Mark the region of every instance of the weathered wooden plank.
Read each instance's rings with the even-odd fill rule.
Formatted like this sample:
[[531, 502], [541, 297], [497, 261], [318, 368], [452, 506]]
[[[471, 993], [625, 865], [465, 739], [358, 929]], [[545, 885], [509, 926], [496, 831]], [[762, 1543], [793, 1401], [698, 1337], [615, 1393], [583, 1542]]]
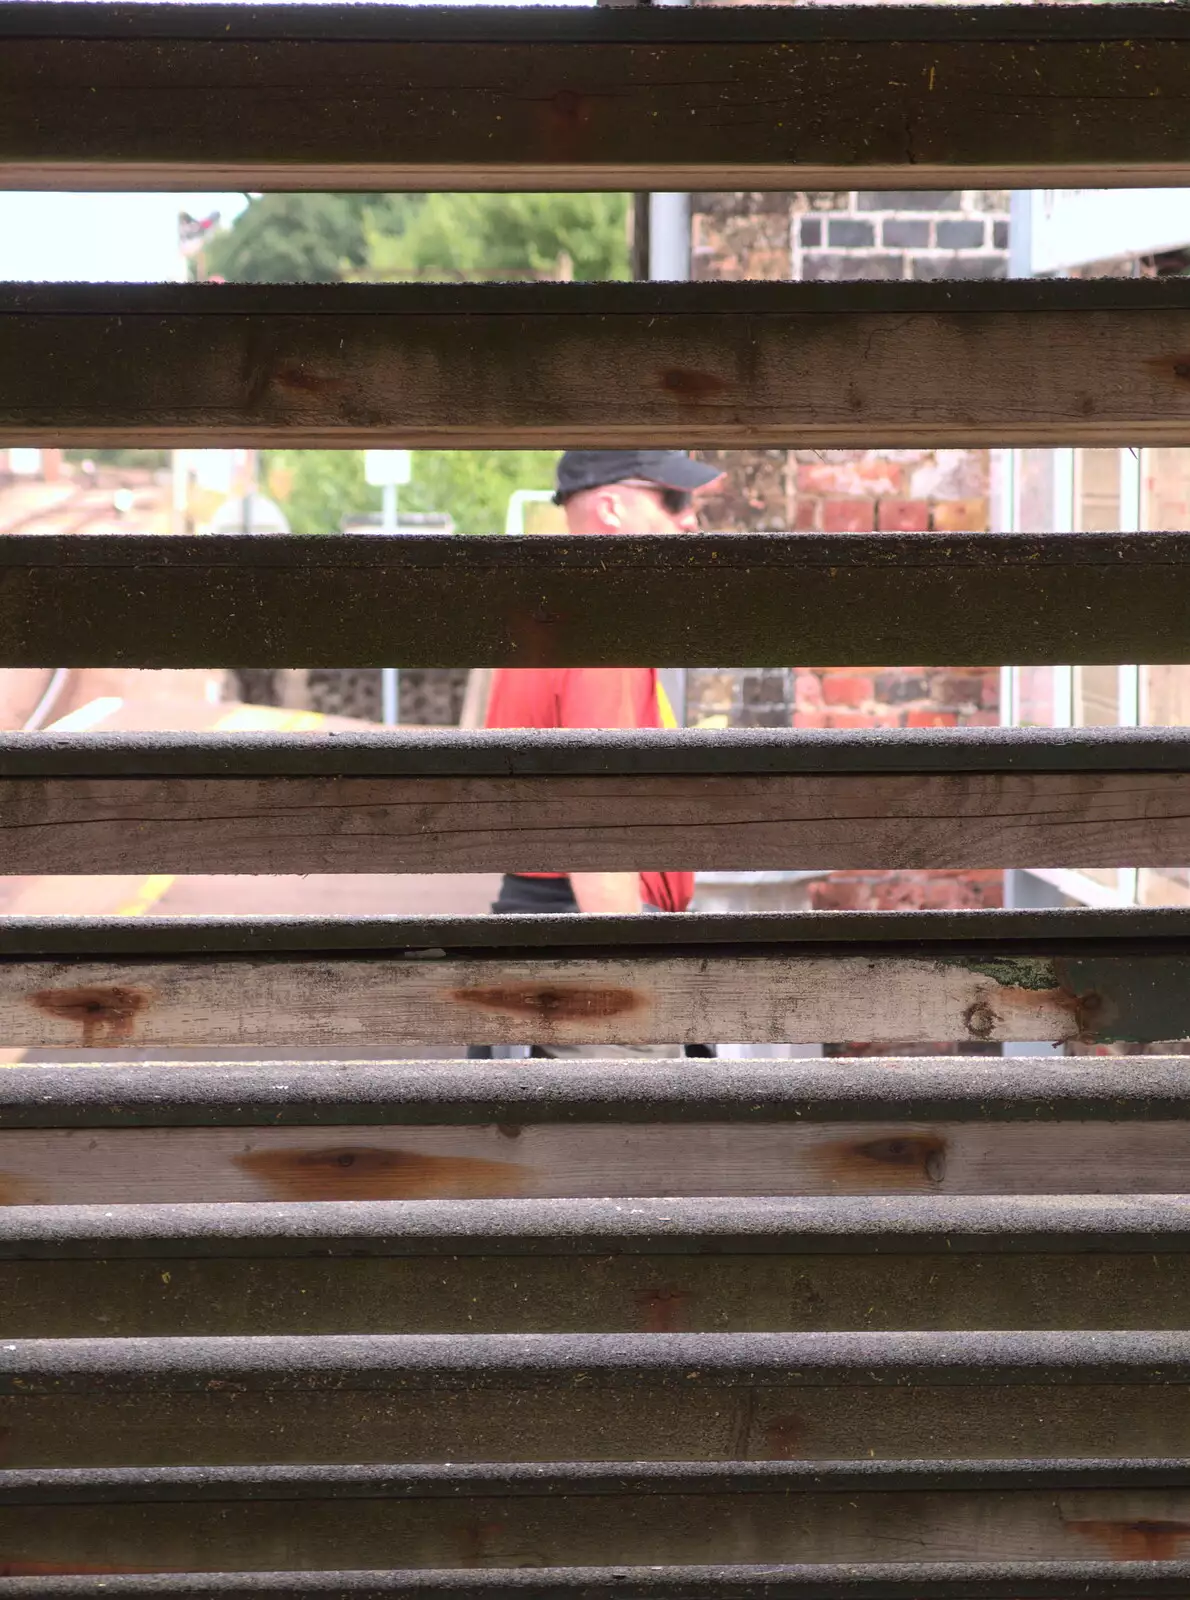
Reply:
[[10, 1207], [0, 1210], [0, 1281], [6, 1334], [12, 1337], [370, 1332], [805, 1331], [874, 1327], [1185, 1327], [1190, 1286], [1179, 1261], [1190, 1245], [1185, 1201], [1179, 1196], [954, 1197], [909, 1195], [880, 1199], [830, 1199], [559, 1201], [257, 1202], [249, 1206]]
[[1187, 776], [1177, 772], [969, 773], [732, 776], [722, 766], [715, 776], [230, 778], [226, 777], [0, 779], [0, 848], [9, 871], [29, 874], [84, 873], [536, 872], [820, 868], [911, 869], [939, 868], [1168, 866], [1190, 858]]
[[51, 1474], [4, 1474], [9, 1480], [40, 1479], [50, 1492], [40, 1504], [33, 1486], [0, 1497], [2, 1576], [84, 1573], [288, 1570], [497, 1568], [592, 1566], [607, 1557], [609, 1528], [615, 1528], [615, 1551], [623, 1564], [871, 1562], [909, 1554], [922, 1561], [1101, 1559], [1153, 1561], [1181, 1558], [1190, 1550], [1190, 1491], [1184, 1485], [1080, 1487], [1076, 1463], [1043, 1486], [1023, 1488], [989, 1485], [976, 1470], [936, 1471], [939, 1486], [924, 1487], [909, 1475], [814, 1472], [678, 1473], [525, 1477], [514, 1472], [431, 1477], [377, 1472], [260, 1475], [213, 1471], [198, 1495], [181, 1474], [124, 1474], [123, 1493], [113, 1474], [96, 1473], [105, 1494], [58, 1488]]
[[525, 1569], [409, 1570], [293, 1573], [289, 1572], [77, 1577], [49, 1576], [6, 1579], [5, 1594], [15, 1600], [112, 1600], [168, 1596], [170, 1600], [259, 1600], [262, 1595], [302, 1600], [311, 1595], [329, 1595], [338, 1600], [465, 1600], [709, 1600], [863, 1600], [1068, 1600], [1073, 1592], [1083, 1600], [1152, 1600], [1158, 1596], [1183, 1597], [1190, 1578], [1190, 1563], [1175, 1560], [1154, 1562], [1066, 1561], [983, 1562], [877, 1562], [848, 1565], [752, 1565]]
[[1137, 1247], [1134, 1254], [1054, 1253], [861, 1254], [734, 1253], [523, 1257], [503, 1251], [487, 1255], [310, 1258], [304, 1250], [254, 1259], [145, 1253], [142, 1258], [0, 1260], [4, 1336], [14, 1338], [363, 1334], [727, 1332], [972, 1329], [1178, 1329], [1190, 1323], [1190, 1279], [1182, 1253]]
[[18, 286], [0, 291], [0, 433], [14, 443], [343, 447], [397, 440], [412, 446], [458, 448], [675, 446], [684, 447], [967, 445], [1183, 445], [1190, 441], [1190, 393], [1184, 356], [1190, 336], [1190, 290], [1182, 278], [1142, 281], [838, 284], [748, 282], [680, 284]]
[[509, 955], [425, 950], [395, 951], [384, 957], [318, 955], [24, 960], [14, 956], [0, 963], [0, 1042], [9, 1047], [82, 1050], [193, 1048], [329, 1049], [350, 1053], [402, 1044], [691, 1044], [725, 1038], [761, 1043], [879, 1040], [886, 1042], [1044, 1040], [1082, 1044], [1190, 1038], [1190, 949], [1162, 947], [1134, 953], [1024, 954], [1002, 948], [964, 952], [938, 946], [903, 955], [894, 947], [801, 953], [792, 947], [749, 953], [709, 946], [682, 951]]
[[533, 1128], [692, 1126], [726, 1123], [745, 1129], [869, 1123], [878, 1119], [903, 1126], [921, 1121], [1036, 1126], [1076, 1121], [1092, 1126], [1190, 1123], [1186, 1062], [1180, 1056], [1097, 1059], [893, 1057], [734, 1061], [709, 1070], [705, 1061], [675, 1060], [400, 1061], [396, 1063], [290, 1060], [89, 1065], [86, 1072], [64, 1072], [57, 1066], [13, 1066], [0, 1075], [0, 1127], [11, 1136], [46, 1130], [227, 1129], [443, 1128], [529, 1130]]
[[1184, 1442], [1190, 1418], [1190, 1342], [1184, 1333], [935, 1333], [419, 1337], [9, 1341], [0, 1347], [0, 1423], [5, 1467], [165, 1466], [206, 1460], [242, 1464], [593, 1460], [672, 1461], [779, 1459], [1101, 1457], [1105, 1438], [1125, 1456], [1171, 1456]]
[[243, 661], [246, 665], [379, 666], [392, 655], [416, 665], [717, 665], [730, 660], [790, 660], [869, 664], [872, 660], [1053, 662], [1180, 661], [1190, 658], [1190, 627], [1179, 601], [1190, 569], [1190, 533], [1061, 535], [961, 534], [803, 535], [494, 539], [339, 536], [335, 539], [21, 536], [0, 547], [0, 666], [27, 666], [52, 659], [79, 666], [196, 667]]
[[[836, 948], [869, 954], [942, 954], [993, 959], [1178, 954], [1190, 939], [1190, 911], [1180, 907], [804, 912], [688, 913], [679, 917], [597, 916], [566, 914], [507, 916], [312, 916], [220, 917], [12, 916], [0, 921], [0, 945], [6, 958], [102, 959], [207, 955], [388, 956], [435, 950], [467, 957], [487, 950], [503, 957], [539, 954], [699, 954], [730, 950], [735, 954], [812, 951]], [[896, 753], [878, 744], [872, 754]]]
[[1190, 1147], [1190, 1122], [1013, 1124], [983, 1126], [952, 1122], [883, 1120], [746, 1127], [728, 1122], [690, 1127], [666, 1123], [588, 1127], [498, 1125], [484, 1128], [420, 1127], [89, 1129], [0, 1131], [0, 1203], [27, 1205], [416, 1199], [423, 1198], [889, 1194], [1181, 1193], [1186, 1189]]
[[876, 19], [747, 7], [677, 19], [610, 14], [501, 17], [497, 9], [471, 8], [449, 19], [388, 17], [381, 6], [258, 7], [245, 19], [227, 6], [194, 6], [184, 19], [148, 20], [119, 6], [9, 5], [0, 10], [0, 183], [9, 188], [817, 188], [1177, 184], [1189, 181], [1182, 90], [1190, 60], [1190, 36], [1178, 8], [1067, 7], [1055, 14], [1011, 6], [990, 18], [954, 10], [887, 7]]

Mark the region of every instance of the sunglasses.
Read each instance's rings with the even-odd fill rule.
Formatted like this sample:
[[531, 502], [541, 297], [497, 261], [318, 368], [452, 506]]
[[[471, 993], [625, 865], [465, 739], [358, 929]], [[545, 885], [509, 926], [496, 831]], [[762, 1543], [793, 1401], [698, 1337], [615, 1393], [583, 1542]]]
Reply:
[[669, 515], [676, 517], [687, 512], [693, 507], [694, 497], [692, 492], [663, 486], [644, 480], [628, 479], [623, 481], [625, 486], [646, 489], [657, 495], [663, 507]]

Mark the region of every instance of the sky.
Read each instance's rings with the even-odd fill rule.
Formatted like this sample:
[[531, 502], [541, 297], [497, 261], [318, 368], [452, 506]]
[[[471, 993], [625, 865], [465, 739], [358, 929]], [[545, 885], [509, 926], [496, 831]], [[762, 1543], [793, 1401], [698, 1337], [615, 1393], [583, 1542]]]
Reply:
[[[0, 281], [181, 281], [185, 276], [177, 239], [177, 218], [180, 210], [202, 217], [217, 209], [227, 222], [247, 203], [243, 194], [129, 194], [0, 192]], [[592, 0], [550, 0], [556, 4], [585, 4]], [[467, 0], [433, 0], [439, 4], [462, 4]], [[498, 3], [519, 4], [525, 0], [498, 0]]]

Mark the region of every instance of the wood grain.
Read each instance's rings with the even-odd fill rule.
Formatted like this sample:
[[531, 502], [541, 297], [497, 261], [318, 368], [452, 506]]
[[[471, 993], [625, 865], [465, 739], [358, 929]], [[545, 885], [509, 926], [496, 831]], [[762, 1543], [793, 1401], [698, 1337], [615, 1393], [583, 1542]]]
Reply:
[[869, 664], [881, 660], [945, 665], [972, 660], [1026, 663], [1190, 660], [1190, 621], [1182, 599], [1190, 574], [1190, 533], [1120, 534], [729, 534], [511, 539], [341, 536], [332, 541], [282, 537], [26, 536], [0, 543], [0, 667], [25, 667], [51, 659], [77, 666], [220, 667], [229, 659], [256, 666], [381, 666], [394, 657], [419, 666], [718, 666], [725, 661], [774, 660]]
[[1044, 960], [1023, 971], [1010, 962], [958, 956], [953, 961], [894, 955], [757, 955], [553, 956], [519, 959], [231, 959], [8, 961], [0, 964], [0, 1042], [7, 1046], [92, 1051], [186, 1047], [357, 1050], [399, 1045], [527, 1042], [548, 1045], [611, 1043], [694, 1043], [723, 1038], [759, 1043], [843, 1040], [1076, 1040], [1091, 1037], [1169, 1038], [1179, 1014], [1190, 1028], [1190, 1002], [1184, 999], [1184, 962], [1177, 958], [1132, 964], [1142, 987], [1139, 1004], [1127, 1005], [1127, 987], [1100, 962], [1094, 994], [1121, 992], [1118, 1003], [1087, 1004], [1087, 990]]
[[673, 284], [31, 286], [0, 292], [0, 433], [13, 444], [346, 447], [399, 440], [414, 448], [722, 447], [1185, 445], [1190, 439], [1190, 293], [1177, 278], [1150, 282], [914, 284], [714, 283]]
[[393, 25], [374, 7], [326, 7], [313, 19], [278, 8], [268, 23], [225, 24], [217, 7], [198, 7], [186, 23], [149, 24], [109, 6], [82, 25], [11, 5], [0, 16], [0, 181], [6, 187], [232, 189], [448, 189], [1014, 187], [1158, 183], [1173, 186], [1189, 181], [1182, 90], [1190, 63], [1190, 42], [1179, 14], [1107, 25], [1081, 6], [1069, 20], [1044, 13], [986, 20], [935, 7], [924, 24], [908, 7], [859, 25], [741, 6], [676, 28], [665, 19], [607, 16], [507, 20], [477, 7], [443, 24]]
[[9, 871], [28, 874], [174, 873], [485, 872], [835, 868], [880, 869], [1161, 866], [1190, 859], [1190, 780], [1180, 772], [1066, 773], [788, 774], [696, 777], [322, 778], [0, 779], [0, 850]]
[[310, 1259], [300, 1241], [288, 1256], [226, 1259], [147, 1252], [143, 1259], [4, 1260], [0, 1264], [4, 1333], [11, 1338], [37, 1338], [366, 1333], [721, 1332], [972, 1329], [1178, 1328], [1190, 1320], [1190, 1278], [1181, 1253], [1039, 1253], [824, 1254], [735, 1253], [724, 1245], [700, 1254], [530, 1256], [495, 1250], [490, 1254], [354, 1258]]
[[600, 1126], [531, 1125], [474, 1127], [97, 1128], [0, 1130], [0, 1203], [25, 1205], [477, 1198], [906, 1194], [1184, 1193], [1190, 1164], [1190, 1122], [873, 1123], [635, 1124]]
[[668, 1493], [557, 1491], [552, 1495], [484, 1493], [463, 1483], [454, 1494], [287, 1499], [274, 1487], [267, 1498], [216, 1503], [156, 1501], [0, 1506], [1, 1572], [10, 1577], [47, 1573], [392, 1568], [597, 1566], [607, 1558], [608, 1527], [615, 1526], [618, 1564], [1009, 1560], [1169, 1560], [1190, 1554], [1190, 1492], [1176, 1488], [865, 1492], [861, 1487], [834, 1493], [786, 1491]]

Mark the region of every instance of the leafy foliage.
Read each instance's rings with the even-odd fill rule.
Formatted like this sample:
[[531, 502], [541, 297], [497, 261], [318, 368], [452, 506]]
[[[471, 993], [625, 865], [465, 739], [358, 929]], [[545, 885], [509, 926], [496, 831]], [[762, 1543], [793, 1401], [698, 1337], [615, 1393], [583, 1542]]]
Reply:
[[[484, 534], [503, 531], [509, 497], [517, 488], [547, 488], [552, 485], [555, 459], [554, 451], [418, 451], [413, 454], [413, 482], [400, 490], [400, 506], [407, 510], [447, 512], [461, 533]], [[270, 491], [284, 506], [295, 534], [319, 534], [337, 532], [344, 516], [380, 510], [380, 491], [365, 484], [362, 451], [269, 451], [263, 465]]]
[[[413, 195], [273, 194], [256, 199], [206, 249], [207, 272], [231, 281], [290, 282], [572, 278], [587, 279], [627, 277], [629, 270], [627, 194], [472, 194]], [[553, 451], [415, 451], [412, 483], [401, 491], [401, 504], [408, 510], [447, 512], [461, 533], [502, 532], [509, 498], [516, 488], [547, 488], [553, 480]], [[269, 451], [262, 462], [270, 491], [284, 507], [296, 534], [337, 532], [345, 516], [379, 509], [380, 493], [365, 484], [361, 451]], [[532, 350], [525, 350], [526, 366], [531, 369]]]

